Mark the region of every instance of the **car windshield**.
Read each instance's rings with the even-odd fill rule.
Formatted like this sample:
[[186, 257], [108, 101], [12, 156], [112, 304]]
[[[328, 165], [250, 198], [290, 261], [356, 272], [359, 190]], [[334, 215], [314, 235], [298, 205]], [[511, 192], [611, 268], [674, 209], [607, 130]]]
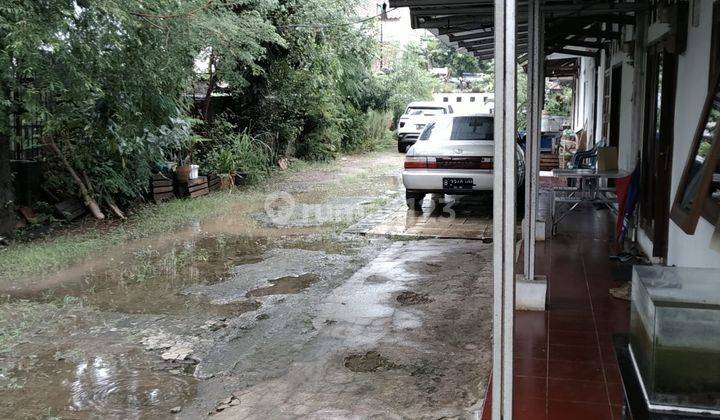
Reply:
[[476, 141], [487, 140], [492, 141], [494, 134], [494, 122], [492, 117], [482, 117], [468, 116], [443, 119], [429, 124], [420, 136], [419, 140], [431, 140], [444, 141], [448, 140], [457, 141]]
[[407, 115], [422, 115], [429, 116], [442, 115], [446, 113], [445, 108], [416, 107], [409, 107], [406, 112]]

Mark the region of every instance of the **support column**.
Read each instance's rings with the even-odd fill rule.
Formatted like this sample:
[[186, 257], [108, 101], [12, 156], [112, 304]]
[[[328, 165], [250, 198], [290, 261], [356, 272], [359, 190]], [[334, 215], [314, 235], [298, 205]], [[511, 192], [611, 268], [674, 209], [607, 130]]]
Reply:
[[515, 284], [514, 279], [515, 189], [516, 99], [516, 0], [495, 0], [495, 61], [496, 71], [495, 96], [496, 100], [494, 172], [494, 224], [493, 261], [494, 301], [493, 324], [493, 391], [492, 420], [512, 420], [513, 382], [513, 329]]
[[517, 309], [545, 311], [547, 284], [546, 279], [535, 275], [535, 253], [538, 224], [539, 161], [540, 155], [541, 123], [544, 94], [544, 53], [542, 47], [542, 22], [540, 8], [536, 1], [529, 1], [528, 6], [528, 77], [527, 96], [528, 100], [527, 115], [527, 140], [525, 150], [525, 201], [523, 231], [523, 257], [524, 269], [523, 274], [517, 276], [518, 283], [516, 293]]
[[537, 92], [542, 88], [539, 84], [539, 68], [541, 64], [539, 46], [539, 10], [534, 1], [529, 1], [528, 7], [528, 84], [527, 137], [525, 155], [525, 222], [523, 234], [524, 256], [524, 272], [525, 280], [535, 280], [535, 234], [537, 227], [537, 194], [539, 151], [540, 136], [539, 117], [541, 110], [540, 97]]
[[605, 112], [604, 106], [605, 84], [605, 72], [607, 56], [604, 49], [600, 51], [599, 59], [597, 63], [596, 62], [597, 68], [596, 92], [597, 90], [595, 109], [595, 133], [594, 144], [596, 144], [603, 139], [603, 131], [604, 125], [603, 116]]

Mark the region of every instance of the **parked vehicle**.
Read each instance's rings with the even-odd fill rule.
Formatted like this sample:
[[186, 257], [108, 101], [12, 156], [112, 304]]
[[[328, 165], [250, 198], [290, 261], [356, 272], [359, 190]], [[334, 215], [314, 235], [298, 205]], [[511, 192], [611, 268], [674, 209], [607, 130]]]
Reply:
[[454, 113], [452, 105], [433, 102], [413, 102], [408, 105], [405, 112], [400, 118], [397, 125], [397, 130], [398, 152], [405, 153], [408, 147], [412, 146], [417, 140], [420, 134], [427, 124], [432, 121], [435, 117]]
[[[462, 195], [475, 194], [493, 190], [494, 130], [494, 117], [488, 113], [462, 116], [446, 116], [438, 117], [423, 130], [417, 143], [408, 150], [402, 176], [409, 208], [421, 210], [423, 198], [428, 194], [443, 194]], [[524, 152], [520, 146], [516, 144], [516, 174], [518, 187], [523, 185], [525, 168], [524, 161]]]
[[451, 104], [457, 114], [494, 114], [495, 103], [494, 102], [494, 93], [454, 92], [456, 93], [438, 93], [434, 95], [434, 100], [439, 103]]

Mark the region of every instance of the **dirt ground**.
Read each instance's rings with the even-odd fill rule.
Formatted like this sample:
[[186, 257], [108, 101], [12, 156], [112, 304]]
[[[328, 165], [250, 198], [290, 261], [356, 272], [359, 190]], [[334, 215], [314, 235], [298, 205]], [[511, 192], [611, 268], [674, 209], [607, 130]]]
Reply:
[[332, 166], [300, 172], [273, 186], [262, 200], [238, 203], [211, 220], [191, 220], [184, 229], [124, 244], [101, 258], [95, 258], [55, 272], [0, 283], [0, 418], [416, 418], [471, 418], [481, 409], [491, 362], [492, 245], [479, 240], [360, 234], [347, 228], [364, 222], [369, 228], [384, 210], [404, 200], [399, 174], [404, 156], [389, 152], [345, 157]]

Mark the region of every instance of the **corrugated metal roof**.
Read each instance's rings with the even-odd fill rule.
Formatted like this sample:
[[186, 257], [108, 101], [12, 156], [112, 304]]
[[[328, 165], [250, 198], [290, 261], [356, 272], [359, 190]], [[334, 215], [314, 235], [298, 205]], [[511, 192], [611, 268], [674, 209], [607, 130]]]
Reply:
[[[545, 54], [557, 53], [584, 56], [594, 56], [611, 41], [621, 39], [621, 26], [634, 24], [636, 11], [647, 9], [648, 5], [647, 0], [632, 2], [573, 0], [538, 0], [545, 20]], [[391, 8], [410, 7], [411, 13], [412, 27], [428, 29], [446, 43], [456, 48], [472, 53], [481, 60], [492, 59], [494, 55], [494, 0], [389, 0]], [[523, 53], [527, 48], [527, 10], [528, 0], [522, 1], [518, 2], [518, 24], [517, 39], [518, 53], [522, 59]]]

